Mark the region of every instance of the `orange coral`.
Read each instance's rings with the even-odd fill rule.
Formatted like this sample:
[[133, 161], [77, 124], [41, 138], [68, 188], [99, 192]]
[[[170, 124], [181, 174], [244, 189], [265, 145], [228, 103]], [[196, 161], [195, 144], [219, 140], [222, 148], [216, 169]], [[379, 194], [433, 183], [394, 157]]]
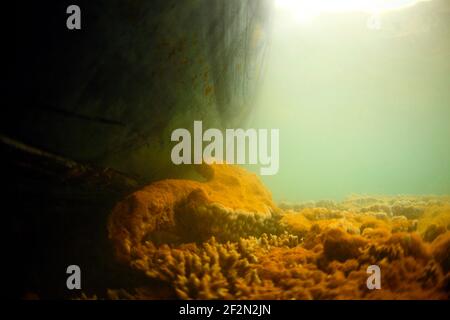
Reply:
[[[129, 261], [136, 255], [145, 241], [150, 240], [157, 242], [174, 242], [181, 236], [203, 240], [215, 235], [224, 238], [246, 232], [250, 234], [256, 231], [255, 226], [262, 227], [271, 225], [267, 220], [278, 210], [272, 200], [270, 192], [264, 187], [257, 176], [237, 166], [222, 164], [197, 166], [198, 171], [206, 178], [206, 182], [186, 180], [165, 180], [154, 183], [132, 194], [116, 205], [109, 219], [108, 226], [109, 236], [113, 243], [118, 258], [123, 261]], [[191, 226], [200, 225], [195, 231], [184, 227], [186, 221]], [[241, 219], [244, 223], [232, 223]], [[228, 228], [230, 232], [225, 232]]]
[[363, 237], [357, 236], [352, 236], [340, 229], [332, 229], [327, 231], [324, 235], [324, 254], [328, 260], [332, 260], [345, 261], [352, 258], [356, 258], [360, 255], [360, 250], [367, 242]]
[[[446, 197], [354, 197], [340, 203], [326, 201], [282, 207], [287, 211], [281, 212], [272, 201], [269, 193], [256, 176], [236, 166], [212, 165], [198, 168], [207, 181], [165, 180], [150, 185], [126, 198], [115, 207], [108, 223], [109, 234], [119, 259], [158, 283], [158, 289], [140, 287], [128, 292], [122, 289], [107, 291], [107, 298], [143, 299], [166, 298], [199, 299], [448, 299], [450, 283], [450, 233], [447, 229], [447, 217], [450, 199]], [[382, 290], [369, 290], [366, 285], [368, 266], [376, 264], [381, 268]]]
[[435, 257], [436, 261], [438, 261], [442, 268], [444, 272], [448, 273], [450, 270], [450, 232], [446, 232], [445, 234], [441, 235], [436, 239], [434, 241], [432, 244], [432, 248], [434, 257]]

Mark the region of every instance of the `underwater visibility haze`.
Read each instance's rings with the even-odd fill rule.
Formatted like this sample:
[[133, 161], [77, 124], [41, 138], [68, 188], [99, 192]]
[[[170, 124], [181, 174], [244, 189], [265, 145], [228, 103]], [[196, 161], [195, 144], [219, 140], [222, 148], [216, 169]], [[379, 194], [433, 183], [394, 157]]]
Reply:
[[[378, 30], [367, 26], [368, 13], [360, 12], [326, 13], [307, 21], [298, 21], [291, 10], [276, 9], [272, 22], [270, 46], [265, 63], [265, 74], [256, 109], [248, 127], [280, 128], [280, 169], [277, 175], [262, 177], [277, 200], [293, 201], [327, 199], [342, 199], [351, 194], [450, 194], [450, 26], [438, 18], [447, 9], [444, 3], [425, 2], [401, 10], [387, 12], [381, 15]], [[438, 6], [433, 11], [429, 5]]]

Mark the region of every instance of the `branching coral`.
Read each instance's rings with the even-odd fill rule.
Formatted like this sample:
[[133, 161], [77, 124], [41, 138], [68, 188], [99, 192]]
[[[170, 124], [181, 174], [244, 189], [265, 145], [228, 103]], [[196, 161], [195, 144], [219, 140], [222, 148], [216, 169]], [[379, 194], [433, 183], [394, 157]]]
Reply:
[[[164, 285], [168, 289], [163, 291], [150, 287], [136, 288], [130, 292], [120, 289], [107, 291], [107, 299], [143, 299], [166, 298], [197, 299], [448, 299], [450, 283], [450, 233], [448, 229], [449, 197], [354, 197], [340, 203], [323, 201], [314, 203], [283, 206], [284, 211], [277, 208], [272, 201], [269, 193], [255, 176], [235, 166], [213, 165], [199, 168], [208, 181], [204, 182], [185, 180], [166, 180], [155, 183], [129, 196], [115, 207], [108, 223], [109, 234], [119, 259], [151, 280]], [[369, 290], [366, 285], [368, 266], [376, 264], [381, 268], [382, 290]]]
[[172, 285], [178, 298], [189, 299], [220, 299], [245, 298], [255, 293], [255, 288], [265, 286], [258, 274], [258, 258], [255, 253], [268, 252], [271, 247], [292, 247], [298, 244], [296, 237], [286, 234], [279, 236], [265, 235], [259, 238], [242, 238], [237, 242], [218, 243], [214, 237], [200, 245], [191, 243], [177, 246], [164, 245], [156, 246], [150, 243], [146, 245], [141, 259], [133, 260], [132, 267], [143, 271], [150, 278], [167, 282]]

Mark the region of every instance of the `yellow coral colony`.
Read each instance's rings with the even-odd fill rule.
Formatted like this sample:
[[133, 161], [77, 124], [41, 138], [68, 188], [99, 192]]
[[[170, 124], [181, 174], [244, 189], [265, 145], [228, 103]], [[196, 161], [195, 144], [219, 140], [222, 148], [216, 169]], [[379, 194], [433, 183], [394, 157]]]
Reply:
[[[450, 197], [354, 197], [339, 203], [325, 201], [293, 205], [283, 204], [280, 209], [273, 203], [270, 193], [256, 176], [237, 166], [212, 164], [197, 167], [207, 182], [184, 180], [165, 180], [154, 183], [132, 194], [116, 205], [108, 222], [109, 235], [118, 260], [148, 277], [149, 283], [128, 292], [122, 289], [110, 289], [106, 297], [139, 299], [152, 298], [213, 299], [448, 299], [450, 287]], [[367, 267], [374, 264], [381, 266], [382, 290], [370, 290], [366, 288]]]

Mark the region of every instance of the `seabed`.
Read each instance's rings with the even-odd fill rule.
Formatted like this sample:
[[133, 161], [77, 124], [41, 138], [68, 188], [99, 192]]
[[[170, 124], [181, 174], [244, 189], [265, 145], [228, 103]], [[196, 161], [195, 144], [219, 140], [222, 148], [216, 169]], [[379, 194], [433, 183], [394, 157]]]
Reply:
[[[201, 173], [207, 178], [206, 182], [186, 180], [163, 180], [152, 184], [127, 197], [117, 204], [110, 216], [108, 224], [109, 236], [118, 261], [134, 271], [142, 274], [155, 284], [130, 289], [110, 288], [104, 296], [82, 294], [81, 298], [88, 299], [285, 299], [448, 299], [450, 284], [450, 196], [353, 196], [341, 202], [325, 201], [276, 205], [256, 175], [234, 165], [209, 165], [199, 167]], [[367, 280], [371, 274], [367, 272], [369, 265], [380, 267], [380, 289], [368, 289]]]

